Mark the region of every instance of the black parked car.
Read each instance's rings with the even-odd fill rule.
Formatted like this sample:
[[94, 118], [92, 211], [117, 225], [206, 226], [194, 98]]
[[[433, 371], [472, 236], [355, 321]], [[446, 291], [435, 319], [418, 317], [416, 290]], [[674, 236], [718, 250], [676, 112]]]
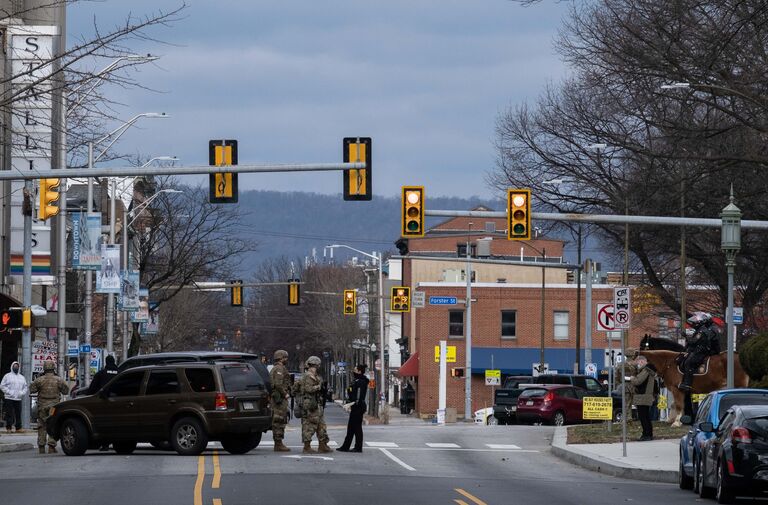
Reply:
[[131, 454], [139, 442], [150, 442], [154, 445], [166, 442], [181, 455], [199, 455], [206, 447], [209, 440], [218, 440], [229, 453], [244, 454], [259, 445], [263, 433], [270, 429], [272, 414], [264, 382], [251, 364], [240, 362], [181, 363], [130, 368], [120, 373], [96, 394], [62, 402], [53, 407], [46, 424], [47, 432], [52, 436], [60, 439], [65, 454], [72, 456], [80, 455], [89, 449], [111, 444], [118, 454]]
[[760, 405], [732, 406], [723, 417], [716, 431], [711, 422], [704, 422], [699, 425], [702, 432], [714, 432], [714, 436], [704, 444], [699, 491], [702, 498], [714, 495], [719, 503], [731, 503], [736, 495], [755, 496], [768, 490], [768, 406]]

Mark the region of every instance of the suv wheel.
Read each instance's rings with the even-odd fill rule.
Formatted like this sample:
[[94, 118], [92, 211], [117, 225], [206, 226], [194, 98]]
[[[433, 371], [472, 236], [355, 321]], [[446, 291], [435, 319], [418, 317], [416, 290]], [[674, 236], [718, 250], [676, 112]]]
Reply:
[[230, 436], [226, 438], [222, 438], [220, 442], [223, 448], [228, 452], [232, 454], [244, 454], [256, 448], [260, 443], [262, 435], [261, 433], [250, 434], [237, 436]]
[[198, 455], [207, 447], [208, 437], [203, 428], [202, 424], [196, 419], [192, 417], [183, 417], [174, 424], [171, 430], [171, 436], [170, 441], [172, 446], [177, 453], [181, 455]]
[[89, 444], [89, 436], [87, 428], [81, 420], [74, 418], [70, 418], [63, 422], [60, 434], [62, 448], [65, 454], [69, 456], [79, 456], [85, 453]]
[[127, 455], [132, 454], [135, 450], [137, 445], [137, 441], [117, 441], [112, 444], [114, 449], [117, 454], [123, 455]]
[[565, 425], [566, 421], [566, 419], [565, 414], [561, 411], [557, 411], [554, 415], [552, 419], [552, 425], [557, 426], [561, 426]]

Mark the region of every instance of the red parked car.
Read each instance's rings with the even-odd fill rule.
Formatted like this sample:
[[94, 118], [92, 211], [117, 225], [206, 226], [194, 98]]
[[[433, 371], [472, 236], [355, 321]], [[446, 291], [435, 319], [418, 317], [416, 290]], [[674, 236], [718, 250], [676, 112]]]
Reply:
[[528, 387], [519, 395], [516, 415], [519, 422], [526, 423], [541, 422], [561, 426], [568, 423], [582, 422], [582, 397], [585, 391], [580, 388], [566, 385], [540, 385], [535, 387]]

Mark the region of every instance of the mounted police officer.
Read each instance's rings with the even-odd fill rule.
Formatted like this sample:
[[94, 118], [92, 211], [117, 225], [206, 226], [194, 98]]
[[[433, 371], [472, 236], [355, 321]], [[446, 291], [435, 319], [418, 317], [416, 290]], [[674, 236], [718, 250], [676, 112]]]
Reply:
[[287, 351], [283, 350], [276, 350], [273, 357], [274, 365], [270, 372], [270, 378], [272, 386], [272, 391], [270, 399], [272, 410], [272, 429], [275, 452], [289, 452], [290, 450], [283, 442], [285, 432], [285, 428], [288, 422], [289, 400], [291, 389], [291, 379], [290, 374], [285, 365], [289, 356]]
[[31, 394], [37, 393], [38, 397], [38, 417], [37, 421], [38, 425], [38, 446], [40, 455], [45, 453], [46, 440], [48, 443], [48, 453], [56, 453], [56, 447], [57, 440], [52, 437], [48, 437], [46, 429], [46, 421], [50, 414], [50, 408], [61, 401], [61, 395], [65, 395], [69, 393], [69, 389], [66, 383], [60, 378], [55, 375], [55, 363], [52, 361], [45, 361], [43, 366], [44, 374], [36, 379], [31, 385], [29, 389]]
[[[298, 400], [302, 409], [302, 440], [304, 444], [303, 453], [328, 453], [334, 451], [328, 445], [329, 439], [324, 419], [322, 403], [320, 396], [322, 380], [318, 373], [321, 362], [320, 358], [316, 356], [310, 356], [306, 362], [307, 372], [303, 374], [297, 386]], [[310, 446], [312, 436], [317, 433], [319, 444], [318, 451], [313, 450]]]
[[713, 327], [714, 323], [710, 314], [703, 312], [695, 312], [687, 321], [694, 330], [692, 335], [688, 338], [686, 349], [687, 355], [682, 365], [683, 373], [684, 373], [682, 383], [678, 385], [678, 389], [684, 392], [690, 392], [692, 389], [692, 382], [694, 374], [704, 361], [706, 357], [720, 353], [720, 345], [718, 332]]

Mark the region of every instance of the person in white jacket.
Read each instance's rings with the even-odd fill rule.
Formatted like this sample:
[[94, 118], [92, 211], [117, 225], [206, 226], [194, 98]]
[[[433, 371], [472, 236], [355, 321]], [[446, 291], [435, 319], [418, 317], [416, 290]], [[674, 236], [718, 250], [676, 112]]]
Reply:
[[5, 374], [0, 384], [0, 390], [4, 395], [4, 408], [6, 415], [6, 431], [11, 432], [14, 426], [17, 433], [22, 432], [22, 426], [21, 405], [22, 399], [28, 392], [28, 386], [25, 378], [21, 372], [19, 362], [14, 361], [11, 366], [11, 371]]

